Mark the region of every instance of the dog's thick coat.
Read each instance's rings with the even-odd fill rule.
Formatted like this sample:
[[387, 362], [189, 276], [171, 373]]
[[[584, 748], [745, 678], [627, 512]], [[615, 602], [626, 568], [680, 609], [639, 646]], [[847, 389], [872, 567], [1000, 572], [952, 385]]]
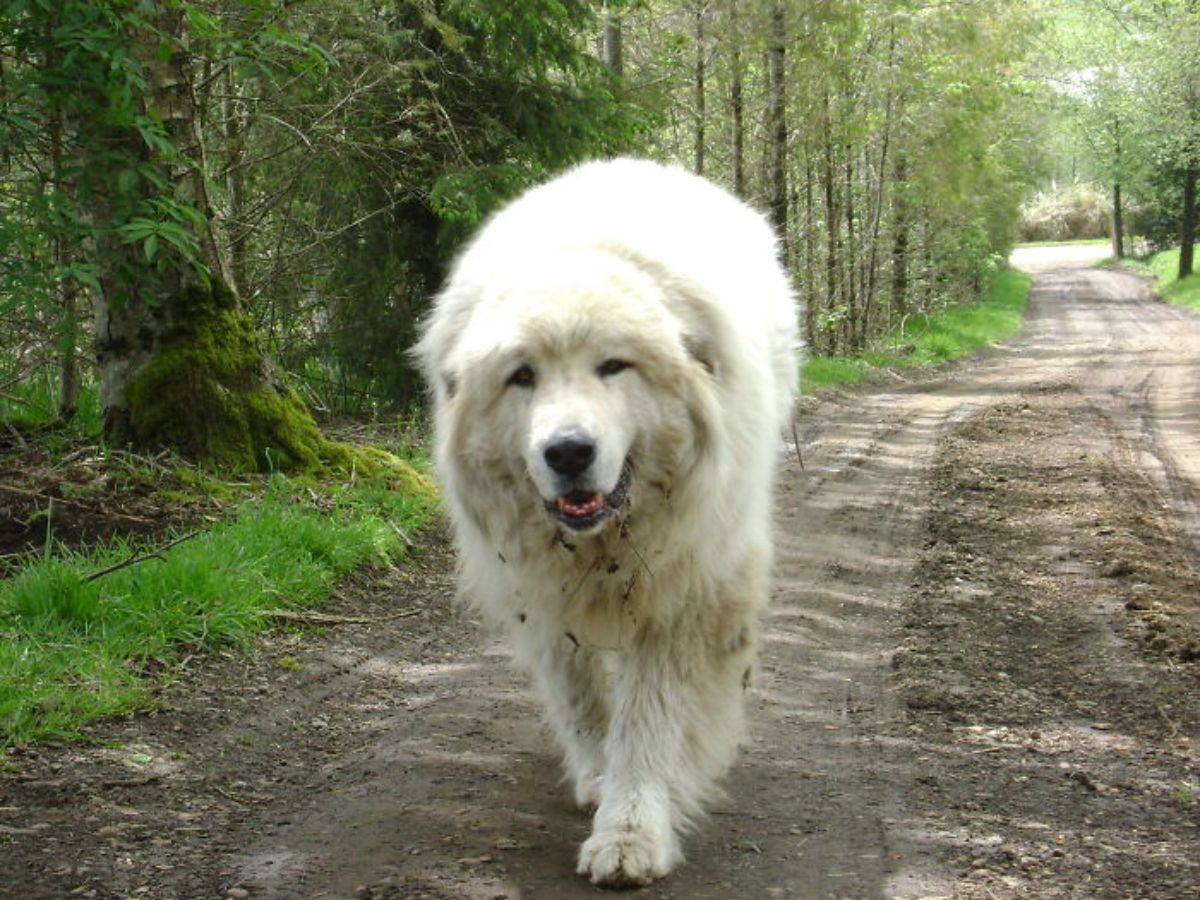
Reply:
[[530, 673], [562, 750], [578, 804], [597, 806], [592, 834], [580, 850], [578, 870], [600, 885], [644, 884], [669, 872], [682, 858], [679, 833], [697, 816], [733, 757], [742, 731], [742, 695], [754, 661], [758, 613], [766, 604], [771, 560], [770, 505], [778, 452], [798, 380], [797, 312], [772, 231], [760, 215], [700, 177], [645, 161], [618, 160], [587, 164], [523, 195], [493, 216], [457, 261], [415, 351], [435, 394], [435, 460], [460, 552], [460, 590], [504, 637], [518, 664]]

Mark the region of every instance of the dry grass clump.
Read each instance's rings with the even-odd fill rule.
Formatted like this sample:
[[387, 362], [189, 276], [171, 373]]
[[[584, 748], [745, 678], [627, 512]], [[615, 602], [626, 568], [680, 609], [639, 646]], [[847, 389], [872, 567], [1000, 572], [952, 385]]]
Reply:
[[1080, 184], [1052, 193], [1040, 193], [1023, 208], [1018, 238], [1023, 242], [1076, 240], [1109, 237], [1111, 225], [1111, 208], [1107, 198], [1089, 184]]

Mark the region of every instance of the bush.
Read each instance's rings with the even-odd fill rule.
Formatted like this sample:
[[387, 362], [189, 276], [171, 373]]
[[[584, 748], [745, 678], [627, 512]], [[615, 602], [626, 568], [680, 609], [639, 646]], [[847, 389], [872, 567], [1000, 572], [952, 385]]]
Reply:
[[1023, 208], [1018, 237], [1024, 242], [1041, 241], [1058, 241], [1105, 238], [1111, 233], [1111, 207], [1107, 199], [1090, 184], [1080, 184], [1052, 194], [1040, 194]]

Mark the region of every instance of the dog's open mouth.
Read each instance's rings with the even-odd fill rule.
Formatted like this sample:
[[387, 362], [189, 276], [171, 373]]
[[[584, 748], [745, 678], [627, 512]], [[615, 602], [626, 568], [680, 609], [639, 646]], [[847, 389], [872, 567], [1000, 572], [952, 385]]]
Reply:
[[624, 506], [628, 497], [628, 483], [631, 467], [627, 461], [612, 492], [607, 494], [597, 491], [573, 490], [546, 504], [547, 508], [563, 523], [573, 530], [580, 531], [586, 530], [598, 524]]

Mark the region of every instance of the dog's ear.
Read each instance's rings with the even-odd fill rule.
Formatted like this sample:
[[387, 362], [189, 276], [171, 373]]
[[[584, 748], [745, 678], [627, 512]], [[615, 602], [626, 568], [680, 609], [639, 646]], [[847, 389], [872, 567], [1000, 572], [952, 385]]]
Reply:
[[717, 377], [717, 364], [714, 343], [709, 336], [698, 332], [685, 331], [683, 335], [683, 345], [688, 354], [695, 360], [712, 376]]
[[724, 375], [724, 361], [721, 356], [721, 323], [713, 304], [707, 297], [703, 287], [676, 280], [671, 291], [671, 307], [681, 326], [681, 338], [685, 351], [712, 377], [719, 381]]
[[664, 293], [667, 308], [679, 323], [681, 342], [686, 353], [717, 381], [722, 377], [724, 367], [720, 352], [723, 343], [721, 339], [722, 324], [716, 311], [719, 307], [702, 284], [667, 268], [660, 262], [631, 252], [626, 258], [653, 278]]
[[434, 307], [418, 327], [419, 340], [406, 353], [423, 375], [430, 391], [448, 401], [454, 397], [458, 388], [459, 374], [451, 364], [452, 352], [465, 327], [470, 307], [469, 298], [461, 292], [455, 292], [451, 284], [434, 300]]

